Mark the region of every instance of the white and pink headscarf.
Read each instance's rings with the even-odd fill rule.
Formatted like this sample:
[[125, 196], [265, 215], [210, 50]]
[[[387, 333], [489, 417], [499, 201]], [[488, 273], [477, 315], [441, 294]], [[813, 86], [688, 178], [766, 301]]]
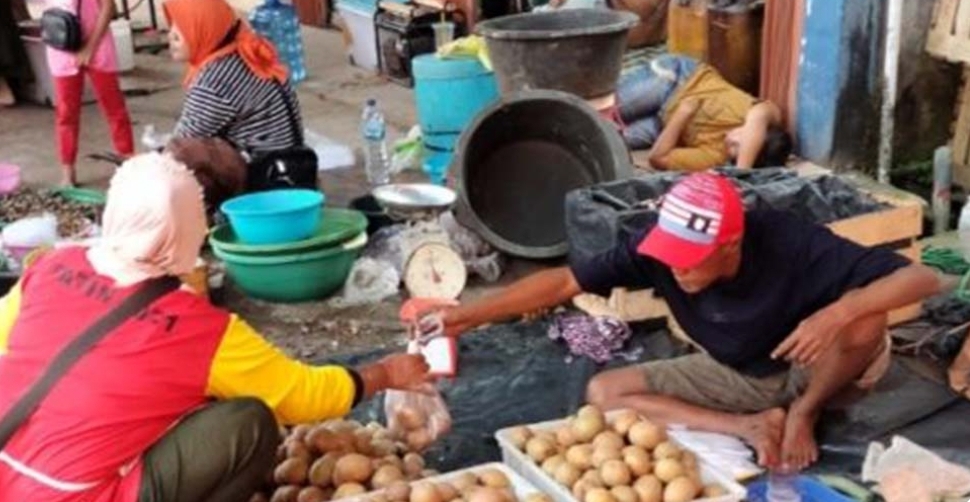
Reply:
[[185, 166], [166, 154], [151, 153], [134, 157], [123, 164], [112, 178], [103, 217], [102, 239], [88, 250], [88, 257], [97, 273], [113, 278], [120, 287], [166, 275], [183, 275], [193, 271], [207, 232], [202, 189], [194, 176]]

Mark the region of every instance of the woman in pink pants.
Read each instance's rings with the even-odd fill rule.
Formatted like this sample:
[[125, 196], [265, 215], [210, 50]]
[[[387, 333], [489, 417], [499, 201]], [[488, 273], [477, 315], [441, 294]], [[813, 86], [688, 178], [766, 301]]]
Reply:
[[58, 7], [80, 14], [84, 44], [78, 53], [70, 53], [47, 47], [48, 60], [55, 87], [56, 125], [60, 161], [63, 167], [62, 184], [74, 186], [77, 181], [75, 167], [78, 152], [81, 106], [85, 74], [90, 79], [96, 94], [104, 116], [109, 124], [113, 145], [119, 156], [128, 157], [134, 153], [133, 136], [131, 122], [119, 84], [116, 54], [113, 39], [109, 33], [109, 26], [114, 9], [114, 0], [47, 0], [47, 8]]

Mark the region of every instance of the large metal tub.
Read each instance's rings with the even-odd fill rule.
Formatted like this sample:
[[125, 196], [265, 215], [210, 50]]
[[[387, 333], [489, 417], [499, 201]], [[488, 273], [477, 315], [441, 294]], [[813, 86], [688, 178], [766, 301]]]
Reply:
[[573, 95], [557, 91], [526, 91], [507, 97], [485, 109], [462, 134], [452, 167], [459, 193], [457, 216], [496, 248], [512, 255], [529, 258], [550, 258], [565, 255], [568, 249], [565, 225], [565, 195], [572, 190], [611, 180], [629, 177], [632, 171], [629, 153], [614, 125], [604, 120], [584, 101]]
[[575, 94], [586, 99], [601, 97], [613, 93], [622, 67], [622, 58], [626, 45], [628, 31], [640, 21], [633, 13], [601, 9], [568, 9], [554, 11], [507, 16], [486, 21], [478, 25], [477, 30], [485, 38], [501, 92], [506, 94], [521, 90], [542, 89], [558, 90]]

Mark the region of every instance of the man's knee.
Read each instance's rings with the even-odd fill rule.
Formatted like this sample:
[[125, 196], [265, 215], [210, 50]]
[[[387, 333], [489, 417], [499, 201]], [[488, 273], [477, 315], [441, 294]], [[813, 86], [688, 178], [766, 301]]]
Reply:
[[879, 347], [885, 340], [888, 324], [888, 313], [878, 313], [861, 318], [855, 321], [843, 330], [843, 334], [838, 339], [843, 350], [853, 350], [871, 347], [874, 349]]

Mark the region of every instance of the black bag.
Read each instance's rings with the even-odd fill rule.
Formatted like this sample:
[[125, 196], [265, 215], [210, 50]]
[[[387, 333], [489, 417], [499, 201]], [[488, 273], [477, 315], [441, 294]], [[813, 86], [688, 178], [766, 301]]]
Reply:
[[60, 352], [38, 379], [19, 400], [14, 403], [0, 422], [0, 450], [2, 450], [19, 428], [33, 413], [42, 400], [47, 396], [52, 388], [80, 358], [115, 329], [129, 319], [139, 314], [156, 300], [180, 287], [181, 282], [175, 277], [164, 277], [148, 281], [141, 288], [104, 316], [98, 319]]
[[77, 1], [77, 14], [58, 8], [52, 8], [44, 11], [41, 18], [41, 36], [44, 43], [52, 48], [67, 52], [75, 53], [81, 50], [84, 43], [81, 24], [81, 0]]
[[304, 138], [301, 128], [297, 126], [297, 115], [282, 83], [276, 82], [288, 112], [290, 126], [294, 135], [301, 145], [294, 147], [265, 153], [251, 158], [248, 165], [247, 192], [261, 191], [283, 188], [297, 188], [318, 189], [318, 158], [314, 150], [304, 145]]

